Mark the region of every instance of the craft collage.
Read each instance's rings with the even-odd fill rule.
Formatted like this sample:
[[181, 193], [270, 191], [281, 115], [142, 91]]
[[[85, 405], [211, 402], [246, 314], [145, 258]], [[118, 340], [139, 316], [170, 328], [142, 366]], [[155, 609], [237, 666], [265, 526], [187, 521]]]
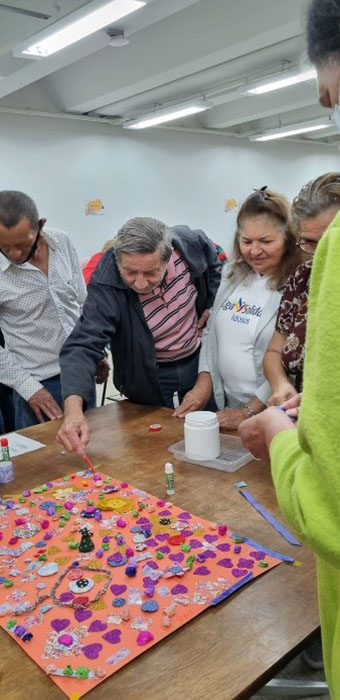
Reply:
[[0, 625], [61, 689], [68, 698], [80, 697], [137, 656], [211, 606], [217, 605], [250, 580], [268, 571], [280, 563], [279, 555], [271, 556], [258, 545], [249, 545], [242, 536], [231, 534], [226, 524], [213, 523], [181, 510], [170, 502], [159, 500], [125, 482], [120, 482], [97, 471], [88, 470], [67, 476], [0, 502]]

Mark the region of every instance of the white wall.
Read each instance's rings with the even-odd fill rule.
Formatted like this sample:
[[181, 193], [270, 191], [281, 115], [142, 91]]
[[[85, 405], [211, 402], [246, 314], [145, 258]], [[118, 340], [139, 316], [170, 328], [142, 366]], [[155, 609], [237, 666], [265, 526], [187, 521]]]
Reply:
[[[102, 124], [15, 115], [0, 115], [0, 189], [18, 189], [26, 192], [36, 201], [41, 216], [46, 216], [50, 226], [62, 228], [70, 234], [80, 256], [86, 256], [100, 249], [103, 242], [114, 235], [118, 227], [132, 216], [149, 215], [165, 220], [169, 224], [183, 223], [205, 230], [207, 234], [230, 250], [234, 229], [235, 213], [224, 213], [225, 199], [234, 197], [241, 202], [253, 188], [268, 185], [292, 197], [306, 181], [326, 171], [339, 169], [339, 152], [312, 146], [288, 143], [266, 144], [252, 144], [245, 140], [231, 140], [223, 137], [161, 130], [151, 130], [146, 133], [133, 133]], [[100, 197], [105, 205], [104, 216], [85, 216], [85, 200]]]

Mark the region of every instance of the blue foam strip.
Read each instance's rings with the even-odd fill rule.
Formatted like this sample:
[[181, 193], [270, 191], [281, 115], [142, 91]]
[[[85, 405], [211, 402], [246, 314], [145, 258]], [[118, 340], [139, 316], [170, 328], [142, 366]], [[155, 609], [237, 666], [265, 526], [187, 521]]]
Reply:
[[267, 510], [251, 495], [249, 491], [243, 489], [239, 491], [246, 499], [267, 521], [271, 525], [291, 544], [297, 546], [301, 546], [301, 543], [280, 523], [276, 519], [271, 513]]
[[210, 602], [210, 606], [214, 606], [218, 604], [227, 598], [244, 585], [254, 578], [253, 572], [251, 572], [241, 579], [228, 589], [215, 598]]

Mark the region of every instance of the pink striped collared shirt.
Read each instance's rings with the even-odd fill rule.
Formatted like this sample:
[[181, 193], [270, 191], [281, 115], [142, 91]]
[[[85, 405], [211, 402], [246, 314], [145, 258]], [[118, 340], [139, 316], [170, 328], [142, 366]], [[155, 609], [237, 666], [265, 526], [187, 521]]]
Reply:
[[162, 284], [150, 293], [139, 295], [146, 321], [154, 339], [157, 360], [161, 362], [174, 361], [190, 356], [199, 347], [201, 340], [201, 332], [197, 326], [198, 319], [195, 302], [197, 297], [197, 290], [190, 277], [190, 271], [186, 262], [177, 249], [173, 251], [167, 266], [167, 270]]

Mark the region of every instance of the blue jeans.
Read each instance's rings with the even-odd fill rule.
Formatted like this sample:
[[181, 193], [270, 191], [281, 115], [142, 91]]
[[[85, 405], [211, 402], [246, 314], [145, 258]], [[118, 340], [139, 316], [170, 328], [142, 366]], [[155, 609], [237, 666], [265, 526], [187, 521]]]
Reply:
[[[29, 405], [28, 402], [15, 391], [13, 393], [15, 417], [15, 429], [17, 430], [38, 424], [40, 424], [34, 412]], [[63, 402], [61, 392], [60, 375], [55, 376], [41, 381], [41, 384], [51, 393], [57, 404], [61, 407], [63, 406]], [[95, 384], [93, 390], [93, 395], [91, 399], [87, 404], [87, 409], [96, 408], [96, 397]], [[46, 421], [48, 420], [46, 416]]]
[[179, 403], [181, 403], [186, 392], [192, 389], [196, 382], [198, 374], [199, 348], [195, 353], [188, 357], [174, 362], [159, 363], [157, 366], [157, 372], [164, 404], [163, 405], [170, 408], [174, 408], [173, 399], [174, 392], [178, 392]]

